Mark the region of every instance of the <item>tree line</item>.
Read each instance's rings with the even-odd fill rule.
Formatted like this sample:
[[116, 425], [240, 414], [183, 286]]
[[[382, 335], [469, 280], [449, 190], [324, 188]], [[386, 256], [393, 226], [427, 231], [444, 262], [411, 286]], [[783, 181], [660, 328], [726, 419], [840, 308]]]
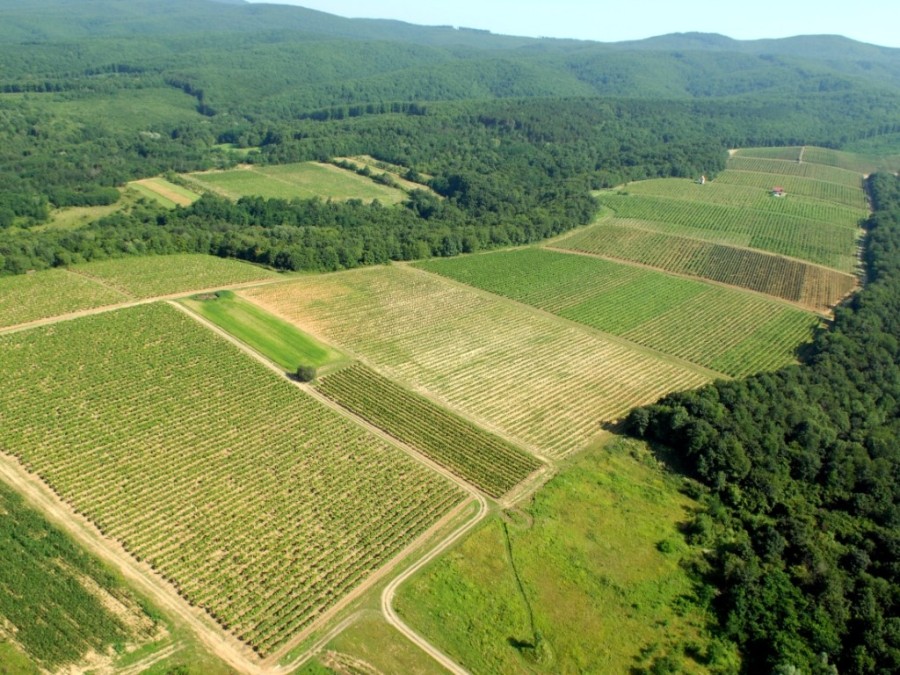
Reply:
[[626, 421], [629, 432], [671, 448], [659, 451], [676, 467], [702, 484], [703, 511], [688, 525], [689, 539], [710, 553], [695, 564], [704, 596], [720, 616], [719, 631], [739, 645], [746, 672], [868, 673], [900, 671], [900, 445], [900, 217], [900, 177], [876, 173], [867, 181], [875, 212], [867, 221], [865, 255], [869, 283], [845, 306], [837, 308], [831, 329], [819, 332], [803, 365], [668, 396], [653, 405], [633, 410]]

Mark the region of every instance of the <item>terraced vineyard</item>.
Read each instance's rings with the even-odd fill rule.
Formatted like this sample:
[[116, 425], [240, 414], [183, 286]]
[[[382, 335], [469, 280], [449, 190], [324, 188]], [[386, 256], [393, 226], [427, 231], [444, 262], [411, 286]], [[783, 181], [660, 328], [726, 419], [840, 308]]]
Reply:
[[161, 573], [185, 597], [262, 655], [274, 652], [466, 498], [458, 487], [286, 382], [174, 308], [154, 303], [0, 337], [0, 446], [17, 457], [104, 532]]
[[496, 430], [527, 447], [558, 458], [580, 448], [600, 431], [601, 423], [618, 418], [639, 401], [655, 401], [663, 392], [698, 386], [711, 378], [706, 372], [663, 359], [499, 299], [413, 269], [395, 266], [356, 270], [241, 291], [241, 295], [296, 323], [301, 328], [361, 355], [390, 378], [428, 392], [489, 430]]
[[88, 279], [61, 269], [55, 269], [30, 274], [5, 277], [0, 277], [0, 328], [19, 324], [68, 313], [127, 301], [129, 296]]
[[200, 254], [173, 255], [126, 258], [99, 261], [73, 266], [72, 271], [100, 282], [133, 298], [148, 298], [243, 283], [277, 278], [277, 274], [257, 266], [235, 260]]
[[752, 290], [800, 304], [819, 312], [826, 312], [854, 289], [858, 283], [853, 276], [800, 261], [749, 249], [739, 248], [644, 229], [645, 224], [640, 221], [611, 218], [573, 234], [556, 243], [558, 248], [639, 263], [670, 272], [695, 276]]
[[693, 238], [705, 241], [759, 249], [805, 260], [851, 274], [857, 265], [855, 254], [859, 230], [843, 225], [825, 224], [804, 218], [731, 206], [649, 196], [635, 196], [616, 194], [602, 195], [601, 201], [615, 212], [618, 218], [640, 220], [644, 229]]
[[316, 387], [327, 396], [397, 438], [412, 446], [493, 497], [500, 497], [542, 466], [540, 461], [511, 444], [382, 376], [361, 364], [357, 363], [320, 379]]
[[601, 330], [625, 337], [635, 342], [733, 376], [777, 368], [792, 362], [797, 346], [810, 338], [812, 328], [819, 322], [813, 315], [740, 292], [603, 260], [537, 249], [515, 251], [423, 262], [419, 267], [537, 307]]

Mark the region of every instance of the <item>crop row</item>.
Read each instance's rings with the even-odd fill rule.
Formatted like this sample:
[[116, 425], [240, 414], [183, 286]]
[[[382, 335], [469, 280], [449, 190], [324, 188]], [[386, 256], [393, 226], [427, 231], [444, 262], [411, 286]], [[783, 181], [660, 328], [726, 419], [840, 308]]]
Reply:
[[644, 228], [709, 241], [759, 249], [793, 257], [827, 266], [840, 271], [852, 273], [856, 265], [857, 230], [842, 226], [829, 225], [776, 213], [656, 197], [617, 195], [607, 195], [602, 198], [603, 203], [613, 209], [619, 218], [645, 221]]
[[392, 267], [358, 270], [250, 290], [241, 294], [337, 344], [342, 345], [361, 355], [391, 379], [424, 391], [488, 429], [496, 429], [523, 447], [558, 457], [581, 448], [600, 430], [601, 423], [616, 419], [639, 401], [651, 401], [668, 391], [698, 386], [708, 378], [693, 369], [673, 364], [554, 318], [413, 269]]
[[792, 161], [796, 162], [800, 159], [801, 153], [806, 149], [801, 146], [791, 146], [787, 147], [767, 147], [743, 148], [736, 150], [734, 156], [744, 158], [755, 158], [779, 160]]
[[264, 656], [279, 647], [405, 547], [465, 497], [456, 486], [279, 378], [176, 310], [165, 305], [148, 305], [0, 337], [0, 356], [6, 366], [0, 373], [0, 445], [9, 449], [79, 511], [170, 581], [183, 595]]
[[863, 216], [867, 208], [865, 192], [859, 187], [854, 187], [797, 176], [780, 176], [773, 178], [772, 174], [735, 170], [726, 170], [717, 176], [713, 185], [723, 184], [756, 188], [769, 191], [776, 184], [784, 188], [788, 196], [788, 199], [778, 199], [769, 201], [786, 204], [792, 201], [790, 197], [796, 195], [839, 204], [858, 210]]
[[361, 364], [357, 363], [350, 367], [342, 369], [320, 380], [317, 388], [327, 396], [399, 439], [411, 445], [458, 475], [495, 497], [500, 497], [542, 465], [531, 455], [424, 398], [398, 385]]
[[859, 188], [862, 184], [862, 177], [861, 173], [827, 165], [807, 162], [797, 162], [769, 159], [734, 156], [727, 161], [727, 169], [747, 171], [771, 174], [776, 177], [781, 175], [792, 176], [797, 176]]
[[[816, 318], [810, 314], [741, 292], [595, 258], [537, 249], [432, 261], [420, 264], [426, 269], [535, 306], [594, 328], [625, 337], [634, 342], [710, 368], [721, 362], [719, 357], [749, 340], [754, 331], [786, 315], [794, 318], [784, 325], [790, 339], [783, 341], [778, 337], [769, 343], [754, 340], [755, 350], [745, 350], [745, 362], [720, 371], [730, 375], [775, 368], [792, 362], [795, 347], [807, 338]], [[610, 288], [607, 280], [621, 277], [630, 278], [627, 283]], [[512, 269], [519, 282], [514, 288], [505, 283], [505, 279]]]
[[75, 266], [71, 269], [136, 298], [147, 298], [168, 295], [241, 283], [275, 278], [275, 273], [253, 265], [235, 260], [200, 254], [178, 254], [174, 255], [133, 257], [98, 261]]
[[0, 278], [0, 327], [6, 327], [86, 309], [128, 301], [129, 297], [90, 279], [59, 269], [54, 269], [26, 275], [19, 275]]
[[770, 212], [783, 216], [800, 218], [820, 224], [838, 225], [856, 229], [861, 219], [866, 216], [863, 190], [807, 179], [800, 179], [856, 193], [857, 199], [863, 199], [863, 206], [859, 208], [803, 196], [790, 192], [788, 198], [776, 198], [771, 195], [771, 188], [776, 184], [787, 189], [785, 182], [769, 174], [752, 174], [768, 178], [768, 185], [759, 186], [739, 185], [717, 180], [701, 185], [693, 181], [666, 178], [635, 182], [628, 185], [628, 193], [632, 195], [684, 200], [690, 202], [739, 208], [743, 211], [750, 209], [763, 212]]
[[801, 304], [817, 311], [827, 311], [856, 287], [856, 280], [853, 276], [796, 260], [749, 249], [738, 248], [644, 229], [641, 222], [621, 219], [608, 219], [590, 228], [575, 233], [556, 244], [560, 248], [645, 264], [670, 272], [691, 275], [752, 290]]

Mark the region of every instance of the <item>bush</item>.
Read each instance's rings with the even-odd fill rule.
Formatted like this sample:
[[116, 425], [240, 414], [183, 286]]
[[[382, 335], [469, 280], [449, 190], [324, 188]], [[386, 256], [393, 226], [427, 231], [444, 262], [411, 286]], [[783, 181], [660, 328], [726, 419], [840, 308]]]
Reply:
[[297, 367], [296, 376], [300, 382], [312, 382], [316, 377], [316, 368], [308, 365], [301, 365]]

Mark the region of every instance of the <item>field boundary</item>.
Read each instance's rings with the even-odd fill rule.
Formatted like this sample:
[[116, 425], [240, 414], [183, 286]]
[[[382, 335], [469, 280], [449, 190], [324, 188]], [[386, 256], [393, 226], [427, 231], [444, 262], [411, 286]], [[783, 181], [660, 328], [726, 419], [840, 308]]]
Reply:
[[[555, 246], [542, 246], [541, 248], [564, 254], [575, 255], [598, 259], [664, 274], [670, 276], [705, 283], [710, 285], [740, 292], [817, 315], [827, 319], [832, 316], [832, 312], [823, 312], [804, 304], [742, 286], [738, 286], [696, 275], [673, 271], [632, 260], [579, 250], [562, 248]], [[838, 302], [836, 306], [859, 289], [859, 279], [850, 274], [845, 276], [856, 278], [857, 287]], [[755, 249], [741, 249], [757, 252], [766, 253]], [[822, 266], [814, 265], [829, 271], [834, 271]]]

